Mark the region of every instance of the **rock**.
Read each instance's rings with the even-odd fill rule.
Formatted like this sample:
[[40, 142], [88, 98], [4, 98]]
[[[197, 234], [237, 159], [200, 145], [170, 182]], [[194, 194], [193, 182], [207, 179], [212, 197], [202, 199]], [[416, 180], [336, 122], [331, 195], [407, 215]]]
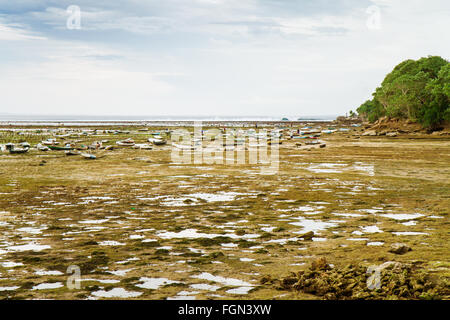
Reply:
[[319, 147], [321, 148], [325, 148], [326, 146], [326, 145], [324, 142], [322, 145], [321, 143]]
[[385, 134], [387, 135], [385, 136], [392, 137], [396, 137], [398, 134], [398, 132], [389, 132]]
[[312, 240], [313, 236], [314, 238], [314, 232], [312, 231], [310, 231], [306, 233], [299, 236], [299, 238], [306, 240]]
[[412, 250], [411, 248], [404, 244], [400, 243], [395, 243], [391, 245], [391, 249], [388, 251], [395, 254], [404, 254]]
[[362, 135], [363, 136], [377, 136], [377, 134], [376, 130], [369, 130], [365, 131]]
[[311, 265], [310, 270], [328, 270], [332, 269], [330, 265], [328, 263], [326, 259], [327, 258], [322, 257], [321, 258], [314, 260]]

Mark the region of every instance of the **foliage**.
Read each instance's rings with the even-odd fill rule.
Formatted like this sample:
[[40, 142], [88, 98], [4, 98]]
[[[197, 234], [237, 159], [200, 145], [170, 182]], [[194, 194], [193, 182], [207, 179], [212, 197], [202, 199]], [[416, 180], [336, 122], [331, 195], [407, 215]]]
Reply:
[[390, 118], [398, 118], [409, 119], [413, 121], [421, 123], [424, 127], [433, 127], [444, 121], [450, 120], [450, 63], [446, 60], [437, 56], [431, 56], [417, 60], [408, 60], [404, 61], [395, 67], [393, 71], [386, 76], [380, 87], [377, 88], [373, 94], [373, 99], [365, 102], [357, 109], [358, 114], [372, 122], [381, 117], [386, 116]]

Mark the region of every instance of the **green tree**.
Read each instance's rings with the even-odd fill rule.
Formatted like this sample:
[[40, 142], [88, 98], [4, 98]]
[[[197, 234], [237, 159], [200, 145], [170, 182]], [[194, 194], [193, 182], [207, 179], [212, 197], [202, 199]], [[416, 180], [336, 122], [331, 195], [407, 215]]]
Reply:
[[450, 112], [448, 109], [449, 101], [449, 61], [435, 55], [417, 60], [405, 60], [395, 67], [385, 78], [380, 87], [376, 88], [372, 100], [367, 101], [357, 109], [358, 113], [370, 121], [374, 121], [383, 116], [387, 116], [393, 118], [402, 118], [420, 122], [424, 127], [432, 127], [437, 125], [444, 120], [448, 120]]

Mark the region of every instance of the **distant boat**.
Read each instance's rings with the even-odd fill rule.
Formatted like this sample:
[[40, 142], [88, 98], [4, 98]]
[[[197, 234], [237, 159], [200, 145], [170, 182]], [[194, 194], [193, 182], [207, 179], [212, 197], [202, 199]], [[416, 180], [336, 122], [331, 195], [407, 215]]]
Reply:
[[80, 155], [80, 153], [72, 150], [69, 150], [64, 153], [68, 156], [79, 155]]
[[15, 145], [11, 143], [5, 144], [6, 150], [8, 150], [10, 154], [20, 154], [27, 153], [29, 151], [29, 147], [21, 148], [15, 148]]
[[148, 144], [136, 144], [132, 147], [135, 149], [150, 150], [152, 150], [152, 146]]
[[57, 145], [60, 143], [55, 140], [57, 139], [49, 139], [41, 142], [43, 143], [41, 144], [46, 145]]
[[81, 151], [89, 149], [88, 148], [86, 145], [82, 144], [82, 145], [76, 148], [76, 149]]
[[308, 140], [310, 141], [305, 141], [305, 144], [308, 145], [315, 145], [320, 144], [322, 143], [318, 140]]
[[120, 141], [117, 141], [116, 144], [120, 146], [134, 146], [135, 144], [134, 140], [130, 138], [128, 138], [128, 139]]
[[46, 146], [41, 145], [43, 144], [39, 144], [35, 147], [40, 151], [50, 151], [50, 148]]
[[155, 145], [164, 145], [168, 142], [167, 141], [160, 138], [149, 138], [148, 141], [149, 142], [153, 143]]
[[25, 148], [21, 149], [11, 149], [9, 150], [10, 154], [23, 154], [28, 152], [29, 150], [29, 148]]
[[96, 159], [96, 156], [88, 153], [81, 153], [81, 157], [82, 156], [87, 159]]
[[48, 147], [49, 149], [58, 151], [62, 150], [69, 151], [67, 150], [72, 150], [75, 148], [68, 146], [66, 146], [62, 147], [53, 145], [49, 145]]

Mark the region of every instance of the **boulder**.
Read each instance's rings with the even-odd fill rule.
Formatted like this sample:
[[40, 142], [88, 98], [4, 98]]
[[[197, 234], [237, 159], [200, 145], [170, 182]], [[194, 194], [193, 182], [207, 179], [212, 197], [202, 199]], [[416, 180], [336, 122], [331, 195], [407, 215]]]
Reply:
[[392, 253], [401, 255], [406, 253], [412, 250], [410, 247], [404, 244], [400, 243], [395, 243], [391, 245], [391, 249], [388, 251]]

